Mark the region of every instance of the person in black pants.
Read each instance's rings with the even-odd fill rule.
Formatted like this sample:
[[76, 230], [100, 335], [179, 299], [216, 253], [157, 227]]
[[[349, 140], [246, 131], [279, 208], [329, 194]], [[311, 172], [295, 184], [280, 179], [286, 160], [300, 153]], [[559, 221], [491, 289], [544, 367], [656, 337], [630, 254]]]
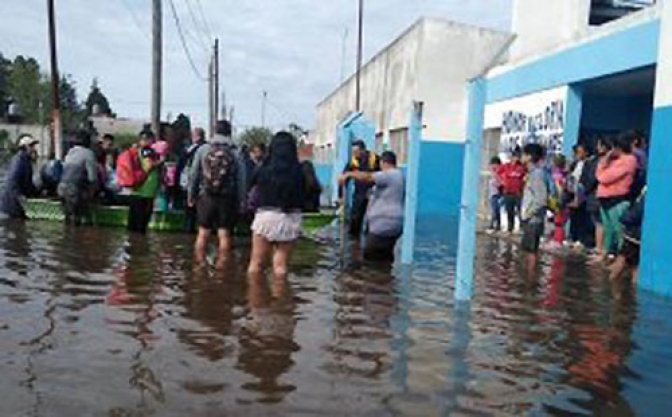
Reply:
[[[358, 237], [362, 234], [364, 223], [364, 219], [368, 208], [370, 191], [373, 185], [368, 182], [355, 180], [355, 186], [352, 206], [350, 214], [350, 235], [354, 237]], [[378, 157], [375, 153], [367, 151], [365, 143], [360, 140], [353, 142], [352, 151], [352, 159], [347, 165], [344, 170], [344, 174], [355, 172], [380, 172], [380, 162]]]

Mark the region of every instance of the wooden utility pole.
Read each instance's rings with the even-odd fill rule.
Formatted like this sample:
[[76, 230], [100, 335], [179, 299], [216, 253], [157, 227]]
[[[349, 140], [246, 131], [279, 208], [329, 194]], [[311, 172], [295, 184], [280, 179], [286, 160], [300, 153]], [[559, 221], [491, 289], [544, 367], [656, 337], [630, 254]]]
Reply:
[[359, 0], [358, 38], [357, 57], [356, 84], [356, 110], [358, 113], [361, 109], [361, 71], [363, 55], [363, 14], [364, 10], [363, 5], [363, 0]]
[[209, 124], [210, 137], [214, 137], [215, 133], [215, 127], [216, 111], [214, 107], [215, 100], [214, 99], [214, 68], [212, 56], [208, 69], [208, 94], [209, 116]]
[[217, 120], [219, 113], [220, 97], [219, 93], [220, 89], [219, 80], [220, 76], [219, 71], [219, 40], [215, 38], [214, 51], [214, 112], [215, 124]]
[[60, 80], [58, 68], [57, 53], [56, 24], [55, 17], [54, 0], [47, 0], [48, 11], [49, 33], [50, 62], [51, 66], [52, 112], [52, 122], [50, 152], [53, 152], [56, 158], [60, 160], [63, 156], [62, 125], [60, 106]]
[[159, 135], [160, 131], [161, 115], [162, 87], [162, 0], [152, 0], [152, 76], [151, 107], [151, 120], [152, 130], [155, 135]]

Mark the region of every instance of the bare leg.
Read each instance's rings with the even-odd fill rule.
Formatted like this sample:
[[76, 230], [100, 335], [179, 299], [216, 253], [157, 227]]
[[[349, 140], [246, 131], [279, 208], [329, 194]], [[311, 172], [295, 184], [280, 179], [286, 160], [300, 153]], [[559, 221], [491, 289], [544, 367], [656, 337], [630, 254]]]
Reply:
[[222, 229], [218, 229], [218, 240], [219, 242], [217, 260], [217, 269], [223, 269], [227, 258], [231, 251], [233, 247], [232, 238], [231, 234], [228, 230]]
[[208, 242], [211, 234], [210, 230], [199, 226], [198, 234], [195, 245], [195, 255], [197, 263], [205, 263], [207, 255]]
[[619, 255], [609, 269], [610, 271], [610, 278], [612, 281], [616, 281], [620, 279], [627, 268], [627, 265], [625, 257], [621, 255]]
[[288, 263], [293, 251], [294, 247], [294, 242], [284, 242], [276, 244], [273, 256], [273, 272], [275, 280], [282, 280], [286, 279], [288, 272]]
[[248, 269], [248, 274], [251, 276], [260, 275], [262, 272], [265, 264], [272, 250], [272, 245], [268, 240], [254, 233], [252, 241], [252, 250], [250, 262]]
[[596, 253], [599, 255], [603, 256], [604, 254], [604, 230], [602, 225], [600, 224], [596, 224], [595, 232], [596, 236]]

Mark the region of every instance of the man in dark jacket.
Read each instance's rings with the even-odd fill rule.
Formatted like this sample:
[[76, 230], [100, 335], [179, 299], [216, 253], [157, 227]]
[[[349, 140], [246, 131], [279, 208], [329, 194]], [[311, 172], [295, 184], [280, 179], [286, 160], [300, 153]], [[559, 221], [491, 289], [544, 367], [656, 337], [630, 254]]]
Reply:
[[19, 150], [12, 160], [5, 181], [5, 185], [4, 189], [0, 195], [0, 212], [11, 218], [24, 219], [28, 218], [23, 208], [21, 200], [36, 193], [35, 187], [33, 183], [33, 170], [32, 165], [37, 157], [37, 151], [36, 147], [39, 141], [28, 134], [20, 137], [18, 142]]
[[[368, 207], [370, 195], [373, 184], [368, 182], [355, 179], [354, 192], [353, 200], [350, 215], [350, 235], [354, 237], [360, 237], [362, 233], [364, 222]], [[344, 170], [344, 174], [361, 172], [368, 173], [378, 172], [381, 170], [378, 156], [374, 152], [367, 151], [365, 143], [360, 140], [353, 142], [352, 151], [352, 159], [346, 166]]]

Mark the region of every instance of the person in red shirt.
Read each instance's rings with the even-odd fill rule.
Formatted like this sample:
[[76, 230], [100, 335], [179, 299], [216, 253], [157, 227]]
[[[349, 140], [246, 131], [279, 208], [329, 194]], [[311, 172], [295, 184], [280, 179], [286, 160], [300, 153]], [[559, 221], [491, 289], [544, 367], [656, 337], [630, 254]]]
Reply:
[[503, 199], [504, 205], [507, 213], [508, 225], [508, 232], [513, 233], [515, 227], [516, 221], [520, 214], [520, 208], [524, 186], [525, 177], [527, 173], [526, 169], [521, 161], [521, 151], [518, 146], [511, 154], [511, 160], [507, 163], [501, 166], [499, 170], [499, 177], [501, 182]]

